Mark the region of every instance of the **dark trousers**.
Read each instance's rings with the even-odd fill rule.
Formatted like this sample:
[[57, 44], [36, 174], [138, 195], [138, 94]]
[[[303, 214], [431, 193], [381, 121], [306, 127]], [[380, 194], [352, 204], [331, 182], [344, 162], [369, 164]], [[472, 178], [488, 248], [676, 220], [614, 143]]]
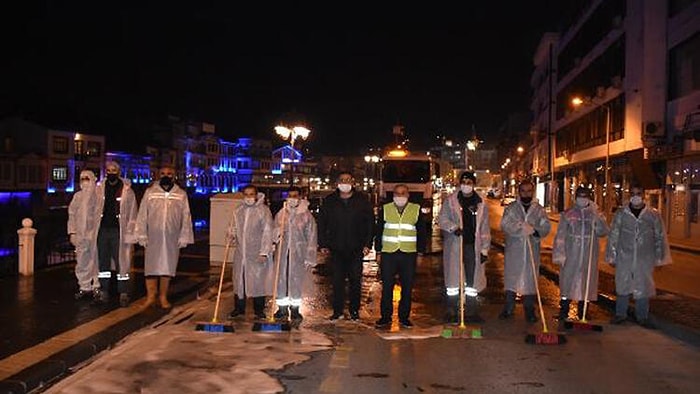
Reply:
[[467, 287], [474, 287], [474, 278], [476, 261], [475, 248], [474, 244], [463, 243], [463, 261], [464, 277], [465, 283]]
[[349, 292], [349, 308], [351, 313], [355, 313], [359, 311], [361, 294], [361, 285], [363, 265], [362, 264], [362, 254], [361, 250], [355, 251], [344, 251], [332, 250], [332, 257], [333, 305], [334, 314], [338, 315], [343, 313], [345, 304], [345, 282], [347, 277]]
[[383, 320], [391, 320], [393, 312], [393, 290], [395, 283], [397, 273], [401, 287], [401, 298], [399, 304], [398, 316], [400, 321], [408, 320], [411, 308], [411, 295], [416, 269], [417, 254], [398, 251], [391, 253], [382, 253], [381, 266], [382, 291], [381, 308], [381, 316]]
[[[119, 264], [120, 230], [118, 227], [100, 227], [97, 238], [98, 260], [99, 272], [112, 272], [111, 278], [100, 278], [100, 288], [106, 293], [110, 293], [110, 285], [114, 278], [114, 269], [120, 273]], [[128, 293], [128, 281], [117, 281], [117, 289], [118, 293]]]

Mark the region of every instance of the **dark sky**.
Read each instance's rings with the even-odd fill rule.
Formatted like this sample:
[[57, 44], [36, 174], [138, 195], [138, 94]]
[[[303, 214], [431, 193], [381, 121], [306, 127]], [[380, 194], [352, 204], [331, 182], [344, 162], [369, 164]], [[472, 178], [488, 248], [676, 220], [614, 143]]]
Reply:
[[533, 53], [542, 33], [556, 28], [566, 1], [462, 1], [457, 9], [420, 2], [420, 7], [363, 5], [357, 2], [326, 2], [327, 6], [281, 6], [267, 2], [255, 9], [232, 1], [219, 2], [189, 1], [129, 5], [124, 2], [40, 2], [1, 12], [3, 58], [0, 63], [0, 116], [17, 115], [54, 127], [73, 127], [108, 136], [108, 149], [129, 148], [129, 142], [138, 141], [146, 125], [169, 114], [216, 123], [219, 136], [231, 139], [241, 136], [271, 136], [273, 126], [282, 119], [306, 121], [313, 134], [307, 146], [318, 152], [355, 152], [390, 141], [392, 124], [400, 120], [415, 143], [425, 144], [439, 134], [466, 137], [474, 123], [483, 140], [496, 140], [495, 131], [509, 112], [527, 110], [531, 93], [529, 87]]

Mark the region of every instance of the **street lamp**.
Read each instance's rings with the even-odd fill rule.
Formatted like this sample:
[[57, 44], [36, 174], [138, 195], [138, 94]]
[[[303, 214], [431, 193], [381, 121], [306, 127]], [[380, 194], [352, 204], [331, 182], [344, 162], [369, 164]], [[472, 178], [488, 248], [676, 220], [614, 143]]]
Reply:
[[[609, 104], [598, 104], [606, 111], [606, 123], [605, 127], [606, 141], [605, 173], [605, 184], [604, 188], [605, 194], [604, 198], [606, 215], [609, 220], [612, 210], [612, 206], [610, 188], [611, 183], [610, 174], [610, 140], [611, 126], [611, 112]], [[574, 97], [571, 101], [572, 105], [577, 108], [584, 104], [594, 104], [592, 101], [583, 99], [579, 97]]]
[[[275, 132], [284, 140], [288, 140], [293, 152], [291, 153], [294, 155], [294, 143], [297, 138], [307, 139], [311, 131], [305, 127], [301, 126], [296, 126], [291, 129], [282, 125], [274, 127]], [[293, 186], [294, 182], [294, 161], [295, 159], [293, 155], [291, 160], [290, 167], [290, 186]]]

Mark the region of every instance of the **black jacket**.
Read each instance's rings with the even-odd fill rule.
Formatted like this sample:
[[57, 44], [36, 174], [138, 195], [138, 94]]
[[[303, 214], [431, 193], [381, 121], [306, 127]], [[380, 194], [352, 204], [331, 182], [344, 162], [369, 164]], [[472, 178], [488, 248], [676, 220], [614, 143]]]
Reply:
[[324, 199], [320, 212], [318, 226], [318, 243], [320, 248], [328, 248], [332, 250], [353, 251], [358, 251], [365, 247], [371, 248], [373, 235], [374, 214], [372, 206], [367, 196], [363, 193], [356, 191], [345, 202], [340, 197], [339, 191], [337, 190]]

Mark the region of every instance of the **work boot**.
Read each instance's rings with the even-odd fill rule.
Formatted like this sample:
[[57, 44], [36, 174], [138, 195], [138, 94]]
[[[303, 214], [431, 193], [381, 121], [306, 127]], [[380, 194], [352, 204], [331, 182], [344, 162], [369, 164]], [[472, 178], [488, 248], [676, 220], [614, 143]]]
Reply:
[[79, 289], [74, 295], [75, 300], [81, 300], [89, 297], [93, 295], [93, 291], [91, 290], [85, 290]]
[[566, 320], [568, 317], [570, 306], [570, 300], [566, 299], [561, 299], [560, 302], [560, 308], [558, 318], [560, 320]]
[[296, 321], [300, 321], [303, 320], [303, 316], [300, 314], [299, 309], [301, 307], [297, 306], [292, 306], [291, 309], [291, 319]]
[[287, 306], [282, 306], [278, 305], [278, 309], [275, 313], [274, 316], [275, 320], [288, 320], [289, 314], [289, 307]]
[[534, 323], [538, 320], [537, 319], [534, 308], [526, 308], [524, 312], [525, 312], [525, 318], [528, 323]]
[[244, 298], [240, 298], [236, 295], [234, 295], [234, 308], [230, 313], [228, 317], [231, 319], [235, 318], [239, 316], [243, 316], [245, 315], [246, 303], [246, 299]]
[[120, 293], [119, 299], [120, 307], [127, 307], [130, 303], [130, 298], [128, 294], [126, 293]]
[[516, 293], [512, 291], [508, 290], [505, 293], [505, 298], [506, 302], [501, 312], [498, 317], [500, 320], [504, 320], [509, 319], [513, 316], [514, 312], [515, 305]]
[[459, 317], [459, 296], [447, 296], [446, 303], [446, 311], [445, 322], [449, 324], [450, 323], [458, 323]]
[[159, 300], [160, 304], [163, 309], [168, 309], [172, 308], [172, 304], [168, 301], [167, 297], [169, 286], [171, 280], [171, 276], [161, 276], [160, 279]]
[[109, 302], [109, 295], [105, 292], [98, 288], [93, 290], [93, 303], [98, 304], [105, 304]]
[[143, 307], [151, 307], [155, 305], [156, 301], [156, 297], [158, 290], [158, 277], [146, 277], [146, 287], [147, 295], [146, 300]]
[[260, 296], [258, 297], [253, 297], [253, 302], [255, 318], [260, 319], [265, 319], [265, 296]]
[[478, 301], [476, 296], [467, 296], [466, 299], [465, 321], [469, 323], [483, 323], [486, 321], [479, 315], [478, 308]]
[[585, 301], [578, 301], [577, 304], [577, 314], [578, 320], [583, 320], [584, 316], [583, 315]]
[[535, 309], [536, 295], [523, 295], [523, 303], [525, 318], [528, 323], [533, 323], [537, 321], [537, 318], [535, 313]]

